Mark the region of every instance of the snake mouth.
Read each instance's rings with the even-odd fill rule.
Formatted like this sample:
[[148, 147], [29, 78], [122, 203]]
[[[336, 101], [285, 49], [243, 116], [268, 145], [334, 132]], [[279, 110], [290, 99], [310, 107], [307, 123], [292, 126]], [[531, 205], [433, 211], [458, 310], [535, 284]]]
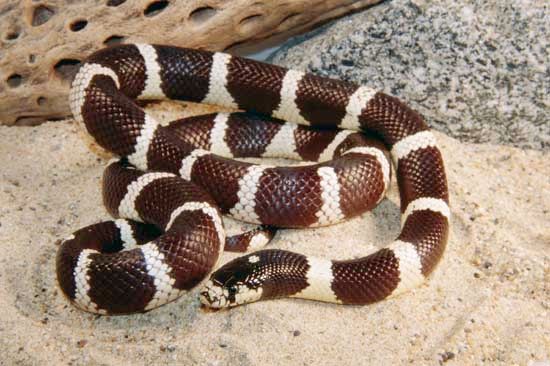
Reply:
[[216, 284], [210, 279], [205, 285], [201, 291], [199, 297], [202, 304], [208, 307], [217, 309], [231, 306], [231, 302], [229, 300], [229, 292], [223, 288], [220, 284]]
[[221, 284], [215, 280], [209, 280], [200, 292], [200, 300], [202, 304], [208, 307], [217, 309], [233, 307], [247, 303], [258, 301], [261, 297], [263, 292], [261, 287], [255, 288], [251, 288], [244, 284], [238, 285], [226, 286]]

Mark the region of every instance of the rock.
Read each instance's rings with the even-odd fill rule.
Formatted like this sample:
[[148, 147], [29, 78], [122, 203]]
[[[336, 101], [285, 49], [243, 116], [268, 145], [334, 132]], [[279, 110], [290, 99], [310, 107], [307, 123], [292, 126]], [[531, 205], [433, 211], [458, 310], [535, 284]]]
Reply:
[[502, 143], [527, 148], [550, 150], [550, 83], [548, 62], [550, 29], [547, 24], [550, 13], [547, 1], [514, 2], [465, 0], [459, 1], [448, 0], [435, 2], [418, 0], [387, 2], [355, 15], [338, 21], [311, 36], [299, 37], [277, 52], [271, 61], [286, 66], [365, 84], [382, 89], [400, 97], [424, 115], [433, 127], [465, 141]]
[[118, 43], [141, 42], [177, 45], [215, 50], [223, 50], [241, 44], [260, 40], [272, 35], [295, 34], [327, 20], [380, 1], [376, 0], [363, 0], [352, 2], [345, 0], [297, 0], [289, 2], [242, 0], [235, 1], [213, 0], [166, 1], [152, 0], [127, 1], [123, 0], [38, 2], [29, 0], [19, 1], [12, 0], [3, 2], [0, 6], [0, 107], [0, 123], [26, 125], [69, 116], [68, 97], [69, 84], [83, 58], [99, 48]]

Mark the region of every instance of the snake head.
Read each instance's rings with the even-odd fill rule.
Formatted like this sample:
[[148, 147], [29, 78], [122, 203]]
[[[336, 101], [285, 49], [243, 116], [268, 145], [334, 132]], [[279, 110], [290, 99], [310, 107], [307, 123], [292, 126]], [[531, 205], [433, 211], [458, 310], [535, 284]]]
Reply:
[[200, 299], [203, 304], [212, 308], [219, 308], [232, 307], [243, 304], [260, 300], [263, 291], [262, 268], [265, 264], [262, 259], [263, 256], [257, 252], [245, 256], [239, 257], [227, 263], [213, 273], [208, 281], [200, 293]]

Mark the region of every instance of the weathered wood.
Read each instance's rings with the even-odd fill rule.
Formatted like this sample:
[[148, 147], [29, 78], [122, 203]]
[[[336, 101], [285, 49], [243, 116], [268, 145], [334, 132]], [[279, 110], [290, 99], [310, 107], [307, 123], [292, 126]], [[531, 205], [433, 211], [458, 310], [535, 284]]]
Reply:
[[80, 62], [86, 55], [109, 44], [137, 42], [168, 44], [214, 50], [226, 50], [240, 45], [253, 43], [274, 35], [298, 33], [327, 20], [381, 1], [379, 0], [298, 0], [286, 1], [264, 0], [174, 0], [170, 1], [138, 0], [55, 1], [9, 0], [0, 6], [0, 123], [22, 125], [37, 124], [49, 119], [60, 119], [70, 115], [67, 98], [70, 82]]

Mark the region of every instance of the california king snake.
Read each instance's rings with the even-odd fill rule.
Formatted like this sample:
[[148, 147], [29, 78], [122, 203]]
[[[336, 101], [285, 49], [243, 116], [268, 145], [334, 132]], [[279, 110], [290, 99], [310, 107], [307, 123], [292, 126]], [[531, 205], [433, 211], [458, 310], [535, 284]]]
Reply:
[[[363, 258], [340, 261], [320, 259], [281, 250], [260, 250], [235, 259], [212, 273], [201, 292], [200, 301], [207, 306], [217, 308], [277, 297], [294, 297], [346, 304], [368, 304], [420, 285], [433, 270], [445, 249], [449, 227], [448, 191], [442, 157], [434, 139], [420, 115], [395, 98], [365, 87], [220, 53], [155, 45], [137, 44], [112, 47], [93, 53], [78, 71], [71, 90], [70, 103], [75, 119], [83, 124], [99, 145], [123, 158], [108, 165], [103, 178], [104, 203], [111, 214], [120, 218], [81, 229], [62, 242], [57, 255], [57, 277], [61, 288], [74, 305], [86, 311], [103, 314], [143, 312], [174, 300], [201, 282], [212, 271], [224, 246], [234, 251], [255, 250], [268, 242], [276, 227], [313, 227], [337, 223], [372, 208], [382, 199], [390, 178], [390, 165], [385, 156], [388, 148], [395, 166], [401, 201], [402, 230], [395, 242]], [[136, 104], [135, 100], [165, 98], [213, 104], [243, 110], [250, 113], [222, 113], [195, 117], [162, 126]], [[278, 156], [317, 162], [306, 166], [282, 167], [257, 165], [230, 158]], [[266, 225], [254, 231], [226, 239], [220, 213], [248, 222]]]

